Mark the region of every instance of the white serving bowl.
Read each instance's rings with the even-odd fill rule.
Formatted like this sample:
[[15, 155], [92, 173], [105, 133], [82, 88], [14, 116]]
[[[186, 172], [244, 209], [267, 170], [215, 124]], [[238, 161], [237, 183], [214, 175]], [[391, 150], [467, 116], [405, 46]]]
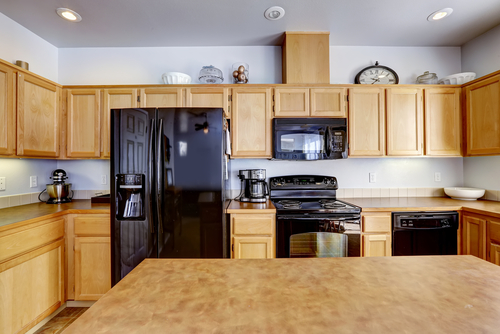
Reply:
[[449, 84], [453, 85], [458, 84], [462, 84], [470, 81], [474, 79], [476, 75], [476, 73], [472, 72], [462, 72], [464, 73], [459, 73], [444, 77], [438, 80], [438, 84]]
[[444, 193], [454, 199], [467, 200], [475, 200], [481, 197], [485, 194], [485, 190], [483, 189], [474, 188], [458, 187], [447, 187], [449, 188], [444, 188]]
[[167, 72], [162, 75], [162, 78], [165, 84], [187, 84], [191, 83], [191, 77], [188, 75], [183, 73], [177, 72]]

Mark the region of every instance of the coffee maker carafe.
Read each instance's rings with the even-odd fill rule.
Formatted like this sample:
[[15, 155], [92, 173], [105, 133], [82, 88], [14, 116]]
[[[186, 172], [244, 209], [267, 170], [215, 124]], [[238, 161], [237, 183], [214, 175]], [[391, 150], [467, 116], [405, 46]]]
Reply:
[[65, 183], [65, 180], [68, 179], [67, 175], [65, 171], [61, 169], [57, 169], [52, 172], [51, 180], [53, 180], [53, 184], [46, 184], [46, 188], [40, 193], [38, 197], [41, 202], [40, 196], [46, 191], [50, 198], [45, 203], [52, 204], [59, 204], [64, 203], [71, 202], [73, 193], [71, 189], [71, 183]]
[[238, 176], [242, 182], [242, 190], [238, 200], [242, 202], [255, 202], [257, 203], [266, 202], [269, 192], [267, 182], [265, 181], [266, 177], [266, 173], [265, 169], [254, 169], [250, 170], [240, 170]]

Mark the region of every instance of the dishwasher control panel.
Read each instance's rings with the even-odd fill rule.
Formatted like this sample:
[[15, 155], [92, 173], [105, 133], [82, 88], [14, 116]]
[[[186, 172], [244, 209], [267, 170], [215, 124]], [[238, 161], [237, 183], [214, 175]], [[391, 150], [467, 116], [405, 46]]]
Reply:
[[455, 212], [415, 212], [407, 213], [402, 212], [398, 213], [393, 213], [393, 229], [404, 228], [421, 228], [425, 229], [444, 228], [449, 228], [454, 227], [458, 228], [458, 214]]

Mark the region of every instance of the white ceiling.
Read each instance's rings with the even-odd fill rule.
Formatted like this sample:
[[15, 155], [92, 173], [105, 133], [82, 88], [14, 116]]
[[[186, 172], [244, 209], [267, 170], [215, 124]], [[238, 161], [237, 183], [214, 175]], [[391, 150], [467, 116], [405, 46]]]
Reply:
[[[58, 48], [91, 47], [145, 47], [168, 46], [237, 46], [280, 45], [284, 31], [330, 31], [330, 45], [347, 46], [459, 46], [500, 24], [500, 0], [259, 0], [56, 0], [0, 0], [0, 12], [22, 25]], [[58, 6], [73, 9], [84, 18], [80, 23], [73, 23], [62, 20], [56, 13]], [[282, 20], [270, 21], [264, 18], [264, 10], [275, 5], [282, 6], [287, 12]], [[427, 22], [427, 16], [436, 10], [451, 6], [454, 11], [449, 17], [437, 22]]]

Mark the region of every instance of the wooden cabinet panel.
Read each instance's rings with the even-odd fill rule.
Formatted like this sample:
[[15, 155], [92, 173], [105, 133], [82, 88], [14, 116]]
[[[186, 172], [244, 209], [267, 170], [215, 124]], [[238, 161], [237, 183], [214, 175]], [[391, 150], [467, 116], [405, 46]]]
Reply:
[[383, 156], [385, 153], [384, 146], [385, 148], [385, 108], [384, 89], [380, 88], [350, 88], [349, 93], [349, 156]]
[[274, 117], [309, 117], [310, 115], [309, 109], [310, 105], [309, 98], [309, 89], [295, 88], [276, 88], [274, 91], [274, 99], [275, 103], [274, 108]]
[[100, 157], [100, 112], [100, 91], [96, 89], [67, 90], [67, 147], [66, 156], [73, 158], [96, 158]]
[[391, 233], [392, 231], [391, 212], [386, 213], [364, 214], [362, 216], [362, 232], [367, 233], [382, 232]]
[[239, 259], [254, 259], [273, 258], [273, 238], [269, 237], [234, 237], [233, 240], [234, 254], [234, 258]]
[[424, 111], [425, 119], [425, 155], [432, 156], [461, 156], [462, 124], [462, 120], [460, 100], [461, 88], [433, 88], [431, 89], [425, 89], [424, 93], [425, 107]]
[[248, 234], [274, 234], [275, 219], [275, 215], [271, 214], [239, 214], [237, 215], [232, 215], [232, 228], [233, 234], [245, 235]]
[[362, 255], [363, 257], [386, 256], [391, 256], [392, 253], [391, 248], [391, 240], [390, 235], [386, 234], [366, 234], [362, 236], [363, 253]]
[[473, 255], [482, 259], [486, 259], [486, 220], [480, 218], [467, 215], [463, 215], [462, 242], [462, 249], [464, 255]]
[[467, 155], [491, 155], [500, 154], [500, 75], [498, 75], [478, 82], [465, 87], [466, 110], [467, 128]]
[[206, 88], [186, 88], [186, 107], [206, 107], [223, 108], [224, 111], [227, 118], [231, 117], [230, 116], [229, 95], [229, 88], [215, 88], [210, 87]]
[[58, 157], [60, 150], [60, 100], [61, 90], [58, 86], [28, 74], [18, 72], [17, 77], [17, 155], [23, 156], [42, 157]]
[[104, 94], [103, 101], [104, 99], [103, 116], [101, 135], [102, 141], [101, 156], [109, 158], [110, 156], [110, 110], [116, 108], [130, 108], [137, 107], [137, 89], [105, 89], [103, 93]]
[[345, 105], [346, 95], [346, 89], [342, 88], [311, 88], [310, 91], [310, 115], [314, 117], [347, 117], [346, 104]]
[[183, 101], [182, 88], [146, 88], [140, 90], [140, 107], [179, 107], [183, 106]]
[[234, 88], [232, 91], [232, 115], [231, 124], [232, 146], [232, 157], [237, 158], [251, 158], [249, 157], [271, 158], [271, 88]]
[[16, 77], [14, 71], [11, 67], [0, 63], [0, 142], [0, 155], [13, 155], [15, 152], [15, 125], [16, 127], [15, 118], [15, 97], [14, 90]]
[[111, 262], [110, 241], [110, 237], [76, 237], [74, 246], [75, 248], [75, 300], [97, 300], [111, 288]]
[[61, 240], [0, 264], [0, 332], [5, 334], [18, 333], [24, 333], [34, 326], [61, 306], [64, 301], [64, 244]]
[[389, 88], [386, 90], [387, 96], [387, 155], [392, 156], [415, 156], [422, 155], [423, 149], [423, 102], [422, 89], [398, 88]]
[[80, 236], [110, 236], [110, 215], [100, 215], [94, 214], [90, 215], [86, 214], [84, 215], [80, 215], [74, 218], [74, 234]]
[[490, 244], [490, 248], [489, 253], [490, 251], [490, 256], [489, 261], [499, 266], [500, 266], [500, 244], [492, 244], [494, 243]]
[[497, 265], [500, 265], [500, 220], [495, 218], [490, 218], [487, 222], [487, 247], [488, 253], [487, 260]]

